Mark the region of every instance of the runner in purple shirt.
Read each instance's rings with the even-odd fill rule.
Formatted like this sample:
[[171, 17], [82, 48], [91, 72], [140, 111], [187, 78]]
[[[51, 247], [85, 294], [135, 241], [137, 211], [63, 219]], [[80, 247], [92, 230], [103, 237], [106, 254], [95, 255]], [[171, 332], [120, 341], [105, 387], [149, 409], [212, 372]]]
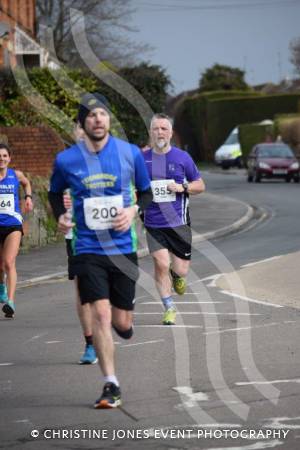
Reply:
[[[188, 153], [170, 145], [173, 132], [171, 119], [164, 114], [155, 114], [151, 120], [150, 133], [152, 148], [143, 153], [150, 177], [153, 196], [153, 201], [145, 211], [144, 221], [147, 232], [146, 236], [149, 250], [153, 258], [154, 264], [156, 286], [165, 308], [163, 319], [163, 324], [172, 325], [176, 323], [176, 309], [173, 302], [172, 293], [172, 283], [175, 291], [182, 296], [186, 289], [186, 276], [190, 265], [192, 236], [190, 225], [189, 211], [188, 204], [190, 195], [202, 193], [205, 189], [205, 185], [194, 162]], [[170, 273], [172, 280], [171, 284]]]

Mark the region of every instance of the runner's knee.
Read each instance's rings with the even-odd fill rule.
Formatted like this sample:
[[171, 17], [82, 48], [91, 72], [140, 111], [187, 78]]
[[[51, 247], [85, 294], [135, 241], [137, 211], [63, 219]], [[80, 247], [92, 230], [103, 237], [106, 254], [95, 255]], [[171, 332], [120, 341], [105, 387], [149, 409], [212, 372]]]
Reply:
[[15, 268], [15, 259], [13, 258], [9, 258], [5, 259], [3, 263], [4, 271], [4, 272], [8, 272], [13, 269]]
[[93, 319], [99, 327], [110, 327], [111, 323], [111, 312], [109, 311], [104, 310], [100, 311], [96, 309], [96, 311], [94, 310], [92, 315]]
[[126, 339], [130, 339], [133, 335], [133, 328], [132, 326], [128, 329], [124, 331], [119, 329], [115, 326], [113, 324], [113, 328], [115, 331], [121, 338]]

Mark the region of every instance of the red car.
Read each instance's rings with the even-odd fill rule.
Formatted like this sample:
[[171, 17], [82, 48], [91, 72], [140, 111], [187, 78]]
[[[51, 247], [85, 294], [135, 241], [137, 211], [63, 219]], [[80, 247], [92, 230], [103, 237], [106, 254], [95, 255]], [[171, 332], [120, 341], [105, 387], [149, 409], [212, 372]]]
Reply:
[[299, 163], [290, 147], [283, 143], [261, 143], [252, 148], [247, 160], [248, 182], [260, 182], [262, 178], [270, 179], [277, 178], [285, 179], [286, 182], [290, 182], [292, 179], [298, 183], [300, 175], [299, 172]]

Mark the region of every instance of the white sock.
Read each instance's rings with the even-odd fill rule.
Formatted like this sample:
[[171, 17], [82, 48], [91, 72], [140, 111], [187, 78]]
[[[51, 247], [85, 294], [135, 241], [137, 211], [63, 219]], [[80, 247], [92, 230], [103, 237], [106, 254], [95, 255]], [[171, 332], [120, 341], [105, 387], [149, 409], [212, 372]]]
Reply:
[[117, 386], [119, 387], [119, 383], [118, 380], [115, 375], [108, 375], [110, 376], [106, 376], [104, 377], [104, 381], [105, 383], [109, 382], [113, 383]]

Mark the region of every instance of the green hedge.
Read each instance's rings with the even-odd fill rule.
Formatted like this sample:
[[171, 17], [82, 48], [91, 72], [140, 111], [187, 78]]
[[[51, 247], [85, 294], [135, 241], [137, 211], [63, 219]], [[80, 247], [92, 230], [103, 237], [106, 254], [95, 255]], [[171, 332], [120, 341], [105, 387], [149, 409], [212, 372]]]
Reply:
[[[206, 92], [182, 99], [176, 107], [174, 122], [174, 127], [178, 136], [180, 145], [189, 151], [189, 152], [196, 161], [208, 161], [212, 159], [212, 148], [209, 137], [208, 107], [211, 101], [226, 99], [233, 97], [240, 96], [244, 97], [259, 95], [249, 91], [216, 91], [214, 92]], [[224, 133], [221, 134], [223, 142], [231, 130], [226, 135], [223, 139]], [[219, 129], [214, 132], [218, 135]]]
[[213, 160], [214, 152], [225, 140], [234, 127], [244, 123], [258, 122], [265, 119], [273, 119], [276, 114], [281, 113], [292, 113], [298, 111], [300, 94], [286, 94], [268, 95], [255, 94], [248, 92], [237, 93], [229, 91], [227, 92], [217, 92], [210, 94], [203, 94], [183, 99], [178, 106], [175, 113], [175, 126], [181, 145], [187, 148], [196, 160], [201, 161], [205, 161]]
[[276, 114], [294, 112], [298, 111], [298, 102], [300, 98], [300, 94], [278, 94], [280, 95], [261, 96], [249, 98], [239, 97], [227, 99], [213, 100], [208, 104], [207, 118], [208, 126], [208, 139], [213, 153], [223, 142], [225, 138], [233, 128], [240, 124], [246, 123], [257, 122], [267, 119], [273, 119]]

